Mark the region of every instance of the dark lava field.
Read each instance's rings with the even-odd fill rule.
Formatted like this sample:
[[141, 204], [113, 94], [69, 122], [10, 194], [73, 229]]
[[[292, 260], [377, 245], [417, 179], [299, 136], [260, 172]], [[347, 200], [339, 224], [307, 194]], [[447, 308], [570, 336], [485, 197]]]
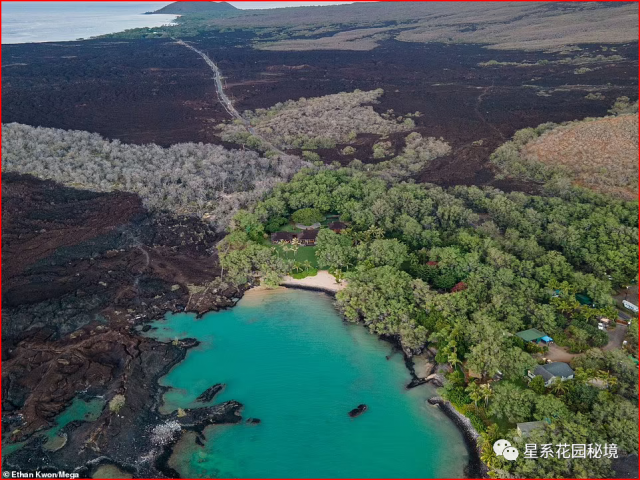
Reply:
[[[638, 43], [614, 46], [616, 54], [625, 57], [624, 62], [590, 64], [591, 72], [576, 74], [576, 64], [551, 64], [522, 67], [505, 65], [482, 67], [477, 63], [490, 61], [528, 63], [546, 60], [551, 62], [580, 54], [604, 54], [603, 45], [582, 45], [582, 50], [568, 54], [495, 50], [476, 45], [419, 44], [387, 40], [371, 51], [263, 51], [250, 48], [252, 32], [232, 32], [213, 36], [204, 35], [188, 39], [217, 63], [225, 78], [227, 91], [239, 111], [269, 107], [280, 101], [349, 91], [383, 88], [386, 94], [375, 108], [380, 114], [392, 108], [397, 116], [418, 111], [424, 114], [415, 120], [420, 134], [444, 138], [454, 148], [451, 155], [433, 162], [418, 179], [443, 185], [492, 183], [505, 189], [527, 187], [496, 182], [486, 162], [491, 152], [517, 130], [550, 121], [559, 122], [604, 115], [618, 96], [637, 97]], [[3, 46], [3, 122], [17, 122], [38, 126], [85, 130], [125, 142], [167, 145], [180, 142], [222, 143], [215, 135], [214, 126], [229, 117], [217, 101], [211, 71], [198, 55], [168, 40], [89, 41]], [[358, 158], [365, 159], [376, 136], [358, 137]], [[589, 100], [584, 97], [591, 92], [602, 92], [604, 100]], [[338, 153], [325, 152], [324, 159], [340, 160]]]

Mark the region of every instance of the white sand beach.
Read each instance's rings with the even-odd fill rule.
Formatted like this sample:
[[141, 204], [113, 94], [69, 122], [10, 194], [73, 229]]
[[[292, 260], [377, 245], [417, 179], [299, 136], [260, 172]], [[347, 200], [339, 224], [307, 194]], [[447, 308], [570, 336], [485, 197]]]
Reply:
[[295, 279], [289, 276], [286, 276], [281, 283], [282, 286], [289, 287], [305, 287], [321, 289], [326, 291], [337, 292], [345, 288], [348, 282], [344, 281], [340, 284], [336, 282], [335, 277], [325, 270], [319, 270], [316, 276], [311, 276], [300, 279]]

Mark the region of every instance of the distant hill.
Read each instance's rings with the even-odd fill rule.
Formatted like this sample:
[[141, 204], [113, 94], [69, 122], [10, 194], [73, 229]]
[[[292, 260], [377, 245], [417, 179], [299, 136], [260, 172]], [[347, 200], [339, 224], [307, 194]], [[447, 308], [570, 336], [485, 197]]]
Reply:
[[149, 14], [175, 14], [179, 15], [186, 14], [206, 14], [227, 13], [236, 11], [240, 11], [237, 8], [226, 2], [188, 1], [179, 1], [170, 4]]

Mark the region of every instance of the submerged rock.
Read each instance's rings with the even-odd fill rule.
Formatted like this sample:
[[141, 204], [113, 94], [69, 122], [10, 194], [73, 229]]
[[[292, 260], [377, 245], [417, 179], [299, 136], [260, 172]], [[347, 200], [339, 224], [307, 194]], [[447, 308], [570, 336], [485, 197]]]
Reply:
[[175, 419], [182, 428], [187, 428], [200, 433], [206, 426], [214, 424], [230, 424], [239, 423], [241, 419], [240, 411], [243, 406], [239, 402], [232, 400], [218, 405], [185, 410], [185, 415], [181, 417], [175, 417]]
[[179, 346], [183, 347], [184, 348], [193, 348], [199, 345], [200, 343], [197, 339], [193, 338], [183, 338], [185, 339], [180, 339], [178, 342]]
[[432, 358], [430, 354], [422, 354], [420, 355], [416, 355], [412, 357], [414, 372], [415, 376], [419, 379], [425, 379], [435, 371], [436, 365]]
[[364, 404], [360, 404], [355, 408], [348, 413], [350, 417], [354, 418], [360, 415], [366, 411], [368, 406]]
[[246, 421], [247, 424], [260, 424], [261, 422], [261, 420], [257, 418], [248, 418]]
[[420, 378], [413, 378], [410, 383], [406, 386], [407, 389], [411, 389], [418, 386], [426, 383], [427, 381], [426, 379]]
[[210, 387], [197, 397], [196, 402], [206, 403], [212, 401], [215, 396], [221, 391], [225, 388], [226, 384], [216, 384]]
[[59, 450], [64, 447], [67, 443], [68, 437], [66, 433], [60, 433], [49, 439], [43, 444], [43, 449], [50, 452], [55, 452]]
[[445, 382], [445, 378], [442, 374], [436, 373], [430, 375], [426, 378], [426, 382], [427, 382], [437, 387], [443, 387]]

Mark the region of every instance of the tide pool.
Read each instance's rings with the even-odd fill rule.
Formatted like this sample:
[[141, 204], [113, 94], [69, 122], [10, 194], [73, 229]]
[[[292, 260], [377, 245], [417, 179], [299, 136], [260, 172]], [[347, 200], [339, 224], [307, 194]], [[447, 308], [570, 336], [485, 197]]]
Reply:
[[[234, 399], [244, 404], [243, 419], [251, 417], [262, 420], [258, 425], [241, 424], [208, 427], [204, 448], [195, 444], [193, 435], [187, 435], [176, 447], [170, 463], [183, 477], [266, 478], [390, 478], [462, 477], [468, 457], [460, 431], [438, 410], [424, 401], [436, 392], [429, 385], [406, 390], [410, 377], [400, 353], [392, 354], [391, 344], [379, 340], [362, 326], [344, 323], [334, 308], [332, 299], [324, 294], [299, 290], [278, 289], [273, 291], [250, 291], [233, 309], [209, 314], [198, 320], [191, 314], [168, 315], [146, 334], [163, 341], [195, 336], [201, 343], [159, 383], [172, 388], [165, 395], [162, 409], [165, 413], [180, 408], [193, 408], [203, 404], [195, 402], [197, 396], [215, 383], [226, 383], [226, 387], [211, 403]], [[347, 413], [361, 403], [368, 405], [368, 411], [356, 418], [350, 418]]]

